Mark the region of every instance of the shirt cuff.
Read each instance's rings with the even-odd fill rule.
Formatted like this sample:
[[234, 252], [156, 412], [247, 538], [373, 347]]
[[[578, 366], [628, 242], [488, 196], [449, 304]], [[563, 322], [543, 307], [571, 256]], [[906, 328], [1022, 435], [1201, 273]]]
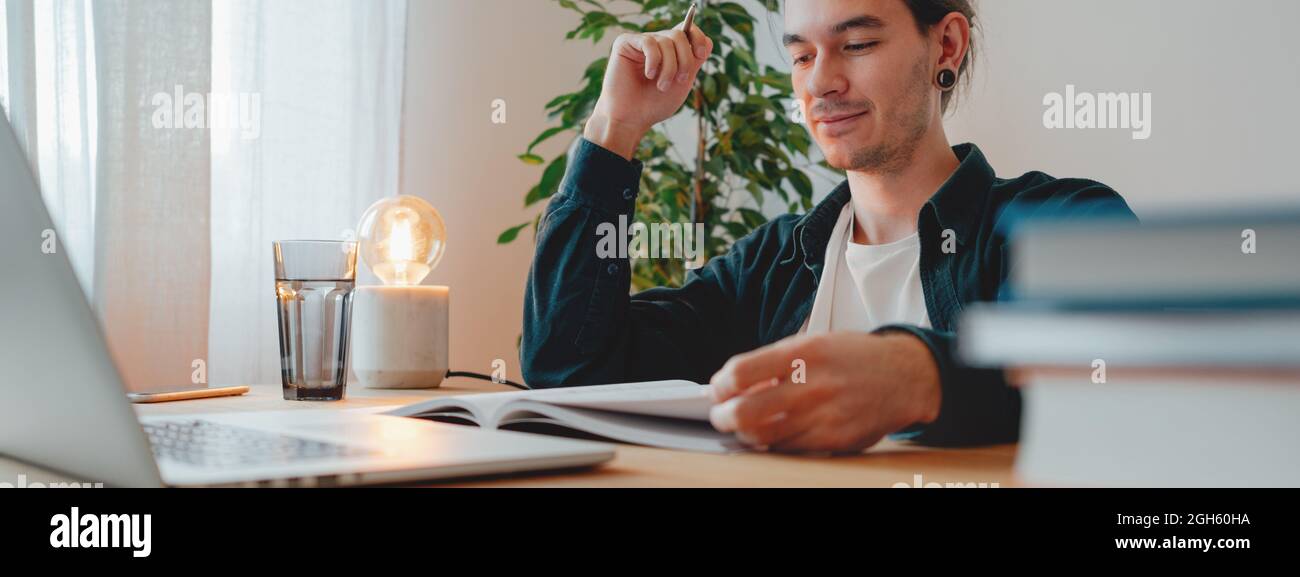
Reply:
[[632, 214], [635, 210], [636, 199], [639, 193], [639, 183], [643, 168], [641, 161], [630, 161], [584, 138], [580, 138], [571, 155], [568, 171], [562, 187], [562, 194], [584, 205], [613, 214]]

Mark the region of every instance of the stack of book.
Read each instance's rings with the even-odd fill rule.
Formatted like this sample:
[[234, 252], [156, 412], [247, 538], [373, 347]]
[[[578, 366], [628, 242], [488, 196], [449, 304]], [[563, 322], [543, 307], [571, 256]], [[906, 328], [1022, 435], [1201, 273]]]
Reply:
[[1007, 233], [1011, 248], [1008, 288], [999, 303], [969, 307], [961, 320], [958, 340], [963, 361], [974, 366], [1003, 368], [1022, 392], [1025, 403], [1017, 473], [1027, 484], [1085, 486], [1300, 486], [1300, 211], [1275, 211], [1267, 214], [1159, 217], [1140, 224], [1116, 220], [1030, 221]]

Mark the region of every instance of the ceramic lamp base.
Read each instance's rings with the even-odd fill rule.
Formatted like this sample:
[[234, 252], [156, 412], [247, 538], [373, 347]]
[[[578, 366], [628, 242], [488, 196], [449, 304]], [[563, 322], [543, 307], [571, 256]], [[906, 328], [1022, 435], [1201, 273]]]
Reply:
[[360, 287], [354, 296], [351, 343], [351, 366], [361, 385], [372, 389], [426, 389], [439, 387], [449, 370], [449, 287]]

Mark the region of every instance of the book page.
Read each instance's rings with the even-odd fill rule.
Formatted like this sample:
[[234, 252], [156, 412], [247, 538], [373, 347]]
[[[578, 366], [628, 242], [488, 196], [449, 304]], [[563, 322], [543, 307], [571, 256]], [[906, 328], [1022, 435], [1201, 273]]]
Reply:
[[511, 410], [500, 416], [499, 428], [528, 431], [524, 425], [535, 422], [547, 422], [565, 428], [613, 441], [676, 450], [722, 454], [742, 452], [748, 449], [732, 435], [718, 432], [706, 421], [659, 417], [601, 410], [570, 407], [526, 401], [511, 404]]
[[552, 397], [529, 399], [554, 405], [639, 415], [701, 421], [708, 421], [712, 405], [711, 386], [679, 381], [685, 385], [629, 389], [590, 390], [600, 388], [594, 387], [568, 395]]
[[389, 411], [388, 415], [418, 418], [427, 414], [462, 408], [470, 411], [483, 426], [493, 428], [502, 412], [509, 410], [509, 403], [524, 400], [559, 405], [602, 409], [640, 414], [697, 420], [708, 420], [708, 388], [688, 381], [675, 380], [536, 390], [440, 397]]

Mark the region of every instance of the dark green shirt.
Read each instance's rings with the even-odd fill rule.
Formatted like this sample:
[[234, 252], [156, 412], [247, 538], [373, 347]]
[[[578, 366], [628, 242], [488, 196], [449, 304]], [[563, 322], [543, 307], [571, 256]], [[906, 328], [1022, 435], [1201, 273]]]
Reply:
[[[564, 181], [542, 219], [525, 301], [522, 367], [526, 382], [536, 389], [669, 379], [706, 382], [729, 358], [799, 333], [811, 311], [832, 230], [851, 194], [844, 182], [808, 214], [777, 217], [690, 275], [682, 288], [657, 288], [630, 296], [630, 261], [599, 257], [597, 226], [618, 223], [620, 215], [632, 222], [642, 167], [583, 139], [576, 146]], [[1036, 171], [1011, 180], [998, 178], [978, 148], [970, 143], [953, 147], [961, 166], [921, 210], [918, 228], [922, 241], [920, 274], [932, 329], [891, 325], [876, 332], [906, 331], [926, 342], [940, 369], [943, 397], [938, 421], [909, 431], [919, 443], [954, 446], [1012, 442], [1018, 439], [1021, 404], [1019, 392], [1008, 386], [1001, 372], [963, 367], [955, 357], [955, 324], [967, 303], [996, 300], [1008, 275], [1007, 244], [998, 221], [1005, 209], [1015, 206], [1017, 215], [1049, 210], [1052, 214], [1132, 213], [1122, 198], [1108, 186], [1084, 179], [1058, 179]], [[955, 238], [955, 251], [943, 251], [944, 238]]]

